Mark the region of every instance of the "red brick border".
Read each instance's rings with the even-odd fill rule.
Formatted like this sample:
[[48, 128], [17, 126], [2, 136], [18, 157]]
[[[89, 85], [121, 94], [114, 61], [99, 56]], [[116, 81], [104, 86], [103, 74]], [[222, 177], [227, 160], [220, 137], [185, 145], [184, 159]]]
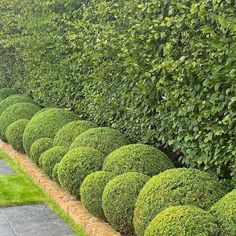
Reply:
[[20, 167], [32, 178], [34, 182], [40, 186], [71, 218], [90, 236], [120, 236], [121, 234], [117, 232], [107, 223], [95, 217], [82, 206], [81, 202], [67, 192], [62, 189], [59, 185], [46, 176], [40, 168], [35, 164], [32, 161], [29, 157], [16, 151], [8, 144], [0, 140], [0, 148], [15, 160]]

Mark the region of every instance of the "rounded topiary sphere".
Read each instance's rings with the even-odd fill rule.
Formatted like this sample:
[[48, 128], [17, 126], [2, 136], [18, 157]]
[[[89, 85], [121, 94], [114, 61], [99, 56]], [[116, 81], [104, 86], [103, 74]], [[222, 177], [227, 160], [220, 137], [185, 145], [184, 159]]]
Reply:
[[212, 215], [204, 210], [194, 206], [173, 206], [175, 207], [170, 207], [159, 213], [151, 222], [148, 226], [145, 232], [144, 236], [171, 236], [175, 235], [188, 236], [198, 236], [202, 235], [209, 236], [214, 236], [218, 235], [219, 231], [218, 227]]
[[104, 154], [92, 148], [86, 147], [82, 147], [80, 148], [76, 148], [68, 152], [62, 159], [59, 165], [58, 172], [58, 178], [61, 186], [77, 197], [80, 198], [80, 187], [82, 183], [86, 176], [95, 171], [101, 170], [104, 160], [105, 157]]
[[68, 150], [66, 147], [62, 146], [56, 146], [42, 153], [40, 158], [41, 160], [41, 166], [45, 173], [51, 178], [52, 178], [52, 173], [54, 168], [56, 164], [60, 162], [60, 161], [67, 152]]
[[67, 124], [60, 129], [57, 133], [54, 139], [54, 146], [64, 146], [69, 148], [72, 143], [75, 139], [75, 138], [87, 130], [93, 128], [94, 128], [97, 126], [93, 123], [88, 121], [80, 120], [76, 120], [78, 121], [73, 121]]
[[23, 135], [23, 140], [24, 148], [27, 154], [29, 154], [31, 145], [37, 140], [44, 137], [55, 139], [54, 138], [59, 129], [63, 127], [66, 124], [76, 119], [76, 116], [72, 113], [68, 111], [58, 108], [50, 108], [52, 109], [47, 109], [35, 115], [30, 121], [26, 127], [25, 131]]
[[20, 119], [32, 119], [30, 118], [34, 116], [35, 112], [36, 114], [40, 109], [41, 108], [31, 103], [25, 103], [21, 102], [23, 103], [19, 103], [12, 105], [5, 110], [4, 110], [0, 116], [0, 138], [5, 141], [6, 141], [6, 138], [5, 133], [8, 126], [14, 122]]
[[235, 236], [236, 234], [236, 190], [234, 190], [227, 194], [211, 207], [211, 212], [218, 222], [221, 234], [219, 235]]
[[105, 218], [102, 206], [102, 197], [103, 191], [106, 185], [109, 181], [115, 177], [115, 175], [111, 172], [102, 171], [98, 171], [88, 175], [84, 180], [82, 184], [80, 189], [81, 201], [86, 208], [93, 214], [98, 217], [103, 218]]
[[16, 94], [18, 94], [17, 90], [10, 88], [4, 88], [0, 89], [0, 101], [4, 100], [5, 99], [9, 96]]
[[36, 140], [31, 147], [30, 152], [30, 156], [33, 161], [37, 164], [39, 164], [39, 159], [42, 153], [48, 150], [53, 147], [53, 140], [49, 138], [41, 138], [37, 140]]
[[52, 173], [52, 179], [59, 184], [61, 184], [59, 182], [58, 175], [58, 171], [60, 163], [59, 161], [54, 167]]
[[10, 106], [17, 103], [24, 102], [34, 103], [32, 99], [29, 97], [22, 95], [18, 94], [16, 95], [12, 95], [8, 97], [0, 102], [0, 114], [6, 109]]
[[8, 127], [6, 131], [6, 138], [8, 143], [11, 144], [12, 147], [18, 151], [24, 153], [23, 140], [23, 135], [25, 128], [29, 121], [28, 119], [20, 119], [14, 122], [10, 125]]
[[135, 203], [139, 193], [143, 187], [146, 182], [151, 178], [141, 173], [135, 172], [129, 172], [118, 176], [112, 179], [105, 187], [102, 197], [102, 204], [104, 213], [106, 218], [111, 225], [121, 233], [125, 233], [129, 235], [134, 235], [133, 220]]
[[95, 128], [87, 130], [76, 138], [70, 147], [70, 149], [77, 147], [92, 147], [102, 152], [106, 155], [107, 155], [116, 149], [120, 147], [129, 143], [127, 139], [121, 133], [114, 129], [105, 127], [100, 127], [102, 128]]
[[151, 176], [156, 175], [163, 171], [175, 167], [171, 161], [168, 156], [158, 149], [152, 146], [141, 144], [132, 144], [130, 145], [124, 146], [117, 149], [107, 156], [104, 163], [103, 170], [106, 171], [111, 171], [117, 174], [121, 174], [127, 172], [133, 172], [131, 171], [139, 172]]
[[178, 169], [173, 169], [167, 170], [163, 172], [158, 175], [151, 178], [144, 187], [140, 193], [137, 200], [135, 208], [134, 224], [136, 233], [139, 236], [143, 236], [145, 229], [152, 219], [159, 213], [166, 208], [170, 206], [181, 205], [194, 205], [201, 208], [206, 209], [210, 207], [223, 196], [226, 194], [226, 190], [224, 186], [217, 181], [217, 179], [207, 173], [196, 169], [190, 168], [180, 168]]

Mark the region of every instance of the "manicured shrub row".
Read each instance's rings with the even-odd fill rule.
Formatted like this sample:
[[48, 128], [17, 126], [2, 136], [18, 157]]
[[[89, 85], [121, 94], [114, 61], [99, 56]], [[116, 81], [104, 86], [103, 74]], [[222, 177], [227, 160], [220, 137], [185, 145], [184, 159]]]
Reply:
[[0, 91], [0, 102], [7, 98], [8, 97], [12, 95], [14, 95], [18, 94], [17, 90], [10, 88], [1, 88]]
[[[10, 106], [3, 111], [0, 118], [7, 112], [9, 121], [14, 120], [6, 127], [6, 137], [13, 146], [20, 151], [26, 151], [30, 146], [30, 158], [43, 169], [46, 174], [57, 182], [65, 189], [82, 201], [83, 205], [95, 215], [106, 220], [117, 230], [126, 235], [149, 236], [160, 235], [164, 236], [179, 235], [187, 236], [210, 235], [235, 235], [236, 230], [235, 191], [227, 194], [228, 189], [213, 176], [197, 169], [189, 168], [182, 168], [176, 169], [168, 157], [157, 148], [141, 144], [130, 144], [126, 137], [114, 129], [105, 127], [99, 128], [91, 122], [80, 120], [71, 112], [57, 108], [46, 108], [41, 110], [31, 103], [20, 102]], [[37, 108], [29, 119], [17, 119], [23, 104], [26, 109], [32, 106]]]

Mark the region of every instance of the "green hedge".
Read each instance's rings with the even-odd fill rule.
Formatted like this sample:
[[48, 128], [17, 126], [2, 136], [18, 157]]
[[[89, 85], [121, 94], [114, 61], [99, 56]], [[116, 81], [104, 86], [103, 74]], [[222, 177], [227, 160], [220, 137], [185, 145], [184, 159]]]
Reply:
[[77, 120], [79, 121], [73, 121], [62, 127], [57, 133], [54, 139], [54, 146], [64, 146], [69, 148], [77, 136], [78, 136], [87, 130], [93, 128], [97, 127], [96, 126], [94, 123], [87, 121], [81, 120]]
[[193, 205], [207, 210], [222, 197], [226, 194], [227, 190], [224, 185], [218, 182], [216, 178], [200, 170], [189, 168], [190, 169], [182, 168], [174, 169], [167, 170], [151, 178], [144, 186], [139, 195], [135, 206], [134, 225], [137, 236], [143, 236], [145, 229], [154, 217], [163, 210], [169, 206], [184, 205]]
[[[68, 107], [102, 126], [111, 126], [125, 132], [132, 140], [152, 144], [170, 145], [174, 150], [182, 151], [181, 162], [187, 165], [217, 172], [221, 176], [228, 176], [228, 167], [235, 158], [236, 146], [235, 148], [234, 131], [236, 118], [235, 111], [235, 79], [236, 75], [235, 48], [235, 22], [236, 8], [233, 0], [224, 1], [156, 0], [139, 1], [141, 0], [99, 1], [82, 1], [82, 7], [74, 1], [63, 3], [59, 0], [47, 2], [35, 1], [28, 5], [26, 0], [20, 2], [4, 1], [1, 9], [8, 9], [8, 13], [2, 10], [0, 20], [3, 26], [13, 26], [1, 28], [1, 45], [11, 60], [2, 60], [3, 67], [9, 69], [15, 86], [30, 94], [43, 105]], [[24, 37], [26, 32], [30, 32], [28, 37]], [[9, 20], [18, 18], [13, 22]], [[14, 48], [18, 49], [16, 54]]]
[[8, 127], [6, 131], [6, 138], [8, 143], [12, 145], [13, 148], [20, 152], [24, 153], [23, 140], [23, 135], [25, 128], [29, 121], [28, 119], [20, 119], [14, 122], [10, 125]]
[[211, 211], [215, 218], [218, 222], [220, 230], [220, 235], [225, 236], [223, 235], [232, 236], [236, 235], [236, 190], [233, 190], [233, 191], [225, 195], [225, 196], [212, 206]]
[[[31, 103], [21, 102], [23, 103], [17, 103], [8, 107], [8, 108], [1, 113], [0, 118], [0, 138], [4, 141], [6, 141], [6, 136], [5, 134], [8, 127], [10, 125], [14, 122], [20, 119], [31, 119], [40, 109], [41, 108]], [[30, 122], [29, 122], [26, 127], [27, 127]]]
[[97, 150], [93, 148], [87, 147], [82, 147], [78, 148], [75, 148], [69, 151], [62, 159], [59, 163], [59, 166], [57, 170], [57, 174], [54, 173], [54, 178], [59, 180], [60, 185], [67, 190], [72, 194], [78, 198], [80, 198], [80, 187], [83, 181], [87, 176], [93, 172], [98, 171], [102, 169], [103, 162], [105, 158], [104, 154]]
[[61, 109], [57, 108], [49, 108], [36, 114], [30, 121], [26, 127], [26, 128], [23, 135], [23, 142], [26, 153], [29, 154], [31, 146], [35, 141], [41, 138], [54, 138], [56, 134], [59, 130], [61, 128], [68, 123], [76, 119], [76, 116], [72, 113], [66, 110]]
[[14, 95], [18, 94], [17, 90], [10, 88], [1, 88], [0, 91], [0, 101], [2, 101], [8, 97], [12, 95]]
[[106, 158], [104, 162], [103, 169], [105, 171], [109, 171], [118, 174], [129, 172], [140, 172], [146, 175], [152, 176], [157, 174], [168, 169], [174, 168], [173, 164], [168, 157], [168, 156], [158, 149], [152, 146], [140, 144], [130, 144], [132, 145], [127, 145], [119, 148], [115, 150], [110, 154]]
[[170, 207], [166, 209], [160, 213], [154, 218], [145, 231], [144, 236], [171, 236], [175, 235], [188, 236], [214, 236], [219, 235], [219, 228], [214, 217], [210, 213], [203, 210], [194, 206], [173, 206], [175, 207]]
[[8, 97], [0, 102], [0, 114], [7, 108], [12, 105], [17, 103], [24, 102], [34, 103], [32, 99], [29, 97], [22, 95], [12, 95]]
[[74, 141], [71, 145], [70, 148], [71, 149], [78, 147], [91, 147], [96, 149], [100, 151], [106, 155], [110, 154], [113, 151], [121, 146], [129, 144], [129, 142], [125, 136], [123, 135], [118, 131], [117, 130], [106, 127], [100, 127], [98, 128], [93, 128], [86, 131], [79, 135]]
[[134, 230], [133, 221], [135, 204], [139, 193], [143, 187], [150, 178], [142, 173], [134, 172], [130, 172], [117, 176], [107, 183], [104, 189], [102, 197], [102, 205], [105, 216], [108, 222], [117, 230], [123, 234], [128, 235], [134, 235]]
[[88, 175], [84, 180], [82, 184], [80, 189], [81, 201], [84, 206], [94, 215], [101, 218], [105, 219], [105, 217], [102, 206], [102, 195], [105, 187], [107, 183], [115, 177], [114, 173], [110, 172], [102, 171], [98, 171]]
[[41, 138], [37, 140], [32, 144], [32, 145], [30, 149], [30, 155], [29, 155], [32, 160], [37, 164], [41, 166], [41, 163], [39, 163], [41, 155], [42, 154], [46, 151], [52, 148], [53, 146], [53, 140], [50, 138]]

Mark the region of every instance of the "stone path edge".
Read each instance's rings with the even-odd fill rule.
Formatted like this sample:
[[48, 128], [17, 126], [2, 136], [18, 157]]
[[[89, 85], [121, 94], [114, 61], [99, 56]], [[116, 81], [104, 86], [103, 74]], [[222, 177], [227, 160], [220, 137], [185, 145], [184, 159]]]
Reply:
[[12, 158], [16, 161], [16, 162], [33, 180], [37, 184], [66, 212], [75, 222], [77, 224], [90, 236], [121, 236], [121, 234], [113, 229], [109, 224], [98, 218], [94, 216], [83, 207], [82, 203], [66, 191], [61, 188], [58, 184], [45, 175], [41, 169], [34, 163], [32, 161], [27, 155], [20, 153], [15, 150], [8, 144], [0, 140], [0, 148]]

